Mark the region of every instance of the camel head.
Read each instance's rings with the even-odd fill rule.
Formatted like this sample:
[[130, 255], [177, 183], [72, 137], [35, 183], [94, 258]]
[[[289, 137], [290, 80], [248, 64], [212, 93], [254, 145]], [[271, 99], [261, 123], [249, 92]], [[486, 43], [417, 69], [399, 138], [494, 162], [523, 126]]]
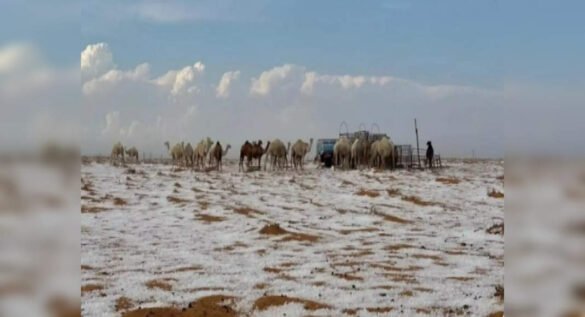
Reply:
[[264, 149], [262, 154], [266, 153], [268, 150], [270, 146], [271, 142], [269, 140], [266, 145], [265, 149]]

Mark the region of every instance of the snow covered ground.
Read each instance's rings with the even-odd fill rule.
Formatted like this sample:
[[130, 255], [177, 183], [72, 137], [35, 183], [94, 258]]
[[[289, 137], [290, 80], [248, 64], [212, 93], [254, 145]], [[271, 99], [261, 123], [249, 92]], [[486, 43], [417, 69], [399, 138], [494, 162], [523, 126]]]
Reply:
[[458, 315], [487, 316], [503, 309], [503, 302], [496, 294], [496, 287], [504, 283], [504, 238], [502, 233], [504, 199], [488, 192], [503, 193], [503, 161], [451, 161], [448, 168], [438, 171], [334, 171], [307, 166], [304, 172], [238, 172], [237, 164], [224, 164], [223, 172], [172, 171], [170, 165], [144, 164], [119, 167], [92, 162], [82, 165], [81, 226], [82, 312], [84, 316], [120, 316], [129, 311], [141, 308], [134, 316], [140, 316], [149, 307], [174, 307], [181, 309], [197, 299], [212, 295], [234, 296], [224, 302], [234, 314], [249, 316], [388, 316], [431, 316]]

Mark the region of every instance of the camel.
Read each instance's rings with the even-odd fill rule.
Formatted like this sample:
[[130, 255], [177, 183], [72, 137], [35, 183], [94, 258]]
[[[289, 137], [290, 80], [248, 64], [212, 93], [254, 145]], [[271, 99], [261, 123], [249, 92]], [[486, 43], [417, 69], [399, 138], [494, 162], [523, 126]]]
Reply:
[[195, 165], [196, 165], [202, 169], [206, 168], [205, 167], [205, 159], [210, 149], [210, 148], [213, 144], [212, 140], [208, 137], [205, 139], [203, 139], [199, 142], [194, 151]]
[[187, 143], [187, 144], [184, 149], [183, 154], [185, 165], [190, 167], [193, 168], [193, 164], [194, 162], [193, 160], [194, 152], [193, 148], [190, 143]]
[[386, 164], [390, 159], [390, 168], [393, 169], [395, 168], [394, 150], [394, 146], [390, 139], [385, 137], [380, 140], [375, 142], [372, 145], [372, 151], [374, 163], [375, 166], [377, 161], [378, 167], [382, 169], [386, 166]]
[[349, 141], [346, 136], [341, 136], [338, 140], [334, 146], [334, 165], [336, 166], [340, 165], [342, 168], [350, 163], [349, 162], [351, 151], [351, 146]]
[[376, 140], [376, 141], [371, 142], [369, 146], [369, 166], [372, 167], [377, 165], [377, 149], [379, 141], [380, 140]]
[[366, 163], [366, 156], [367, 142], [364, 138], [360, 137], [354, 141], [351, 147], [351, 165], [356, 167], [354, 168], [358, 168], [365, 163]]
[[123, 164], [124, 162], [124, 148], [120, 141], [114, 144], [111, 153], [111, 162], [112, 162], [120, 157]]
[[[218, 146], [219, 142], [216, 143], [216, 144], [212, 146], [209, 152], [209, 163], [208, 161], [209, 166], [213, 166], [212, 164], [218, 164], [216, 152], [216, 147]], [[226, 156], [231, 146], [232, 145], [228, 144], [221, 154], [221, 155], [220, 159]], [[222, 146], [220, 145], [219, 145], [220, 147]]]
[[[291, 141], [287, 142], [287, 146], [286, 150], [284, 154], [284, 159], [281, 158], [280, 160], [280, 164], [284, 164], [283, 165], [286, 170], [289, 166], [289, 162], [288, 157], [289, 153], [292, 153], [291, 146]], [[292, 161], [292, 157], [291, 155], [291, 159]]]
[[262, 141], [260, 140], [257, 142], [253, 142], [252, 147], [251, 156], [248, 157], [248, 160], [253, 162], [253, 160], [257, 159], [258, 161], [258, 168], [262, 167], [261, 166], [261, 159], [263, 155], [267, 152], [270, 145], [270, 141], [269, 140], [264, 150], [262, 147]]
[[267, 144], [266, 156], [265, 160], [264, 169], [266, 172], [266, 166], [269, 159], [272, 159], [271, 166], [272, 170], [274, 170], [276, 165], [276, 167], [282, 167], [282, 161], [285, 160], [286, 162], [287, 153], [287, 149], [284, 144], [280, 139], [274, 139], [271, 143]]
[[164, 144], [167, 148], [171, 157], [173, 166], [175, 164], [179, 165], [181, 160], [183, 159], [184, 149], [184, 144], [183, 142], [175, 144], [171, 149], [170, 144], [167, 140]]
[[292, 147], [291, 150], [291, 161], [296, 171], [298, 165], [302, 171], [303, 167], [303, 163], [305, 155], [310, 152], [313, 144], [313, 138], [310, 138], [310, 143], [303, 142], [301, 139], [298, 139]]
[[134, 158], [136, 163], [140, 162], [139, 161], [139, 153], [136, 147], [131, 147], [131, 148], [126, 150], [125, 152], [128, 158]]
[[240, 152], [239, 171], [243, 170], [244, 157], [245, 158], [247, 159], [247, 166], [249, 167], [251, 159], [252, 159], [252, 153], [254, 145], [247, 140], [246, 140], [244, 144], [241, 147]]
[[[219, 141], [217, 141], [215, 145], [213, 147], [210, 152], [210, 154], [216, 162], [216, 166], [218, 171], [221, 171], [222, 167], [222, 157], [226, 155], [231, 145], [228, 144], [225, 150], [223, 150], [221, 145]], [[210, 164], [211, 166], [211, 161]]]

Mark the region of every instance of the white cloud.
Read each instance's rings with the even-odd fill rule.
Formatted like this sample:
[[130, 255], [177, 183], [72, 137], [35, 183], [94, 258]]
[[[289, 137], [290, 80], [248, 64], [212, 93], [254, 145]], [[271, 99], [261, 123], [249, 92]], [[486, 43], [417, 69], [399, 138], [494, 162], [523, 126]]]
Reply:
[[102, 135], [117, 135], [120, 131], [120, 115], [119, 111], [115, 111], [113, 112], [107, 113], [105, 118], [106, 122], [105, 126], [102, 130]]
[[0, 75], [14, 74], [16, 72], [20, 72], [37, 68], [43, 64], [42, 60], [38, 51], [34, 46], [28, 43], [13, 43], [0, 47]]
[[[502, 114], [493, 108], [498, 104], [497, 97], [484, 94], [482, 89], [453, 85], [430, 85], [390, 76], [369, 76], [365, 74], [322, 74], [299, 65], [285, 64], [259, 72], [254, 78], [247, 78], [249, 85], [246, 90], [234, 89], [236, 83], [244, 78], [238, 70], [223, 73], [219, 82], [211, 83], [203, 74], [208, 71], [203, 63], [199, 62], [187, 66], [165, 71], [159, 76], [152, 76], [147, 63], [130, 70], [112, 69], [84, 84], [84, 106], [92, 111], [83, 112], [84, 123], [89, 131], [82, 145], [90, 147], [89, 153], [108, 152], [113, 142], [119, 140], [125, 145], [135, 146], [147, 155], [167, 155], [162, 143], [167, 140], [173, 143], [182, 141], [194, 143], [204, 135], [235, 145], [246, 139], [262, 139], [278, 137], [284, 140], [313, 137], [331, 137], [337, 135], [339, 122], [346, 120], [353, 130], [362, 122], [369, 126], [374, 122], [379, 124], [380, 130], [391, 134], [393, 139], [401, 143], [412, 142], [412, 118], [417, 117], [421, 126], [421, 137], [434, 140], [444, 153], [473, 146], [479, 148], [476, 142], [484, 142], [495, 149], [504, 132], [492, 132]], [[218, 107], [224, 98], [238, 100], [239, 107]], [[489, 135], [478, 141], [479, 136]]]
[[216, 97], [221, 98], [225, 98], [229, 97], [230, 93], [230, 89], [231, 85], [234, 81], [238, 80], [240, 75], [240, 71], [231, 71], [223, 74], [219, 83], [216, 89]]
[[172, 70], [153, 81], [159, 85], [168, 89], [169, 89], [172, 95], [177, 95], [185, 93], [189, 94], [198, 92], [198, 88], [194, 84], [199, 75], [203, 74], [206, 65], [198, 61], [194, 65], [185, 67], [179, 70]]
[[273, 89], [277, 86], [285, 86], [296, 81], [304, 75], [304, 67], [300, 67], [292, 64], [286, 64], [282, 66], [275, 67], [270, 70], [262, 72], [258, 78], [252, 78], [252, 83], [250, 93], [254, 95], [264, 96], [270, 94]]
[[137, 66], [134, 70], [126, 71], [116, 70], [114, 69], [107, 72], [101, 76], [90, 80], [84, 83], [82, 87], [84, 94], [88, 95], [107, 89], [114, 87], [124, 81], [134, 82], [139, 81], [147, 81], [150, 73], [150, 66], [146, 62]]
[[83, 81], [98, 77], [115, 68], [113, 60], [113, 56], [107, 43], [88, 44], [81, 54], [81, 71]]

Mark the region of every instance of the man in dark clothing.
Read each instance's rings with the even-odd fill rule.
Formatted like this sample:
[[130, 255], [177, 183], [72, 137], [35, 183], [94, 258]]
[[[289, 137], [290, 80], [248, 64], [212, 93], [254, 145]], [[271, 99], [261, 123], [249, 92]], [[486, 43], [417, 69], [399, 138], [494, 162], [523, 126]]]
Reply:
[[429, 142], [428, 140], [427, 145], [426, 156], [427, 162], [427, 166], [430, 168], [434, 167], [433, 166], [433, 164], [434, 150], [430, 140]]

